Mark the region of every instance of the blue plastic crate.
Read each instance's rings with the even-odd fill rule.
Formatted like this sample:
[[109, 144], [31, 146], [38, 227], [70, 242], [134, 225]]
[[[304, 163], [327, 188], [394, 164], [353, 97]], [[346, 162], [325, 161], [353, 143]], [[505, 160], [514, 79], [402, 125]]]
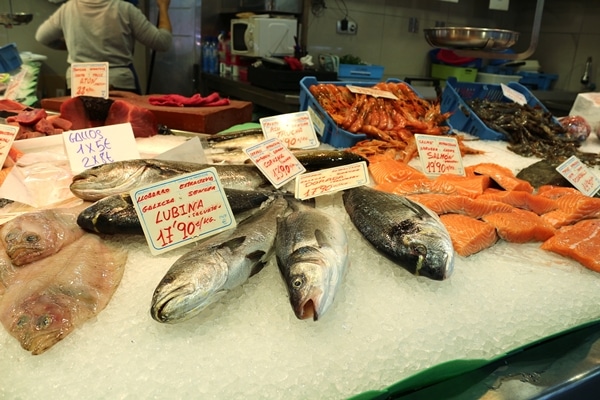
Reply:
[[348, 81], [358, 82], [363, 81], [374, 83], [381, 82], [384, 71], [384, 66], [372, 65], [344, 64], [340, 64], [338, 68], [338, 79]]
[[549, 90], [553, 82], [558, 79], [558, 74], [548, 74], [533, 72], [529, 72], [523, 71], [517, 74], [522, 76], [519, 82], [521, 84], [532, 90]]
[[[484, 123], [473, 111], [467, 104], [467, 101], [478, 99], [501, 102], [510, 102], [512, 101], [504, 97], [500, 84], [470, 83], [459, 82], [453, 78], [449, 78], [442, 94], [441, 107], [441, 112], [444, 113], [448, 112], [452, 113], [448, 122], [452, 129], [470, 134], [486, 140], [505, 140], [507, 139], [503, 134], [488, 127]], [[524, 86], [519, 83], [511, 82], [506, 85], [512, 89], [524, 95], [528, 105], [534, 107], [539, 107], [548, 112], [547, 108]], [[554, 117], [556, 124], [560, 123]]]
[[18, 51], [15, 43], [11, 43], [4, 46], [0, 47], [0, 73], [10, 72], [18, 68], [22, 65], [22, 61]]
[[[329, 144], [337, 148], [346, 148], [351, 147], [360, 141], [367, 139], [367, 135], [349, 132], [339, 127], [322, 107], [309, 90], [311, 86], [319, 84], [331, 84], [341, 86], [351, 85], [365, 87], [370, 87], [374, 85], [369, 82], [342, 82], [338, 81], [324, 82], [319, 82], [313, 75], [300, 79], [300, 111], [309, 111], [315, 130], [319, 136], [321, 142]], [[392, 78], [385, 81], [387, 82], [402, 82], [401, 80]], [[414, 92], [419, 95], [417, 91]]]

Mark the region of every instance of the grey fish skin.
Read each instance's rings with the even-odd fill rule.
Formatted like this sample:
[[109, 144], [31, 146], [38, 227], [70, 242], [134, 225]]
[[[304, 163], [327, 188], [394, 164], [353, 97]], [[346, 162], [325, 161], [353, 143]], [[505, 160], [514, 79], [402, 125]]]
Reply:
[[[106, 197], [97, 201], [82, 211], [77, 217], [77, 225], [86, 231], [107, 234], [144, 234], [143, 230], [138, 216], [129, 193], [123, 193]], [[274, 195], [275, 192], [232, 189], [224, 189], [224, 191], [233, 213], [238, 214], [258, 207], [264, 202]]]
[[327, 168], [332, 168], [363, 161], [369, 164], [368, 160], [360, 155], [344, 150], [323, 150], [317, 149], [315, 150], [297, 150], [291, 151], [294, 155], [303, 166], [309, 171], [314, 171]]
[[128, 192], [134, 188], [191, 172], [202, 170], [211, 167], [215, 168], [223, 186], [227, 188], [252, 190], [271, 186], [269, 182], [254, 165], [219, 165], [145, 159], [135, 159], [133, 160], [121, 161], [100, 165], [84, 171], [74, 176], [70, 188], [71, 192], [76, 196], [86, 201], [96, 201], [102, 198], [117, 194]]
[[446, 229], [435, 214], [421, 205], [414, 202], [404, 197], [362, 186], [346, 190], [343, 195], [343, 202], [346, 210], [352, 222], [361, 234], [376, 248], [395, 262], [415, 275], [424, 276], [434, 280], [445, 280], [452, 274], [454, 265], [454, 251], [450, 237]]
[[288, 292], [290, 303], [295, 314], [298, 319], [312, 319], [316, 321], [323, 317], [333, 303], [348, 265], [348, 240], [344, 227], [335, 218], [320, 210], [309, 207], [299, 203], [289, 203], [295, 210], [279, 220], [276, 247], [277, 263]]
[[174, 263], [160, 282], [153, 293], [150, 311], [152, 318], [161, 323], [178, 323], [189, 319], [197, 315], [205, 308], [219, 299], [232, 289], [243, 284], [252, 276], [260, 271], [274, 252], [275, 237], [277, 232], [277, 218], [284, 214], [288, 206], [285, 198], [277, 197], [262, 209], [240, 223], [233, 232], [225, 231], [202, 242], [199, 247], [185, 254]]

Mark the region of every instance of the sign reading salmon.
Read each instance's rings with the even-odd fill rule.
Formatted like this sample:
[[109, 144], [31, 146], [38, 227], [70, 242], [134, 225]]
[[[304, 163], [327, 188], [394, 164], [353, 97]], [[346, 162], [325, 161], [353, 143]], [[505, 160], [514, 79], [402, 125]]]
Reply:
[[215, 168], [208, 168], [203, 170], [190, 173], [132, 190], [130, 194], [151, 252], [155, 255], [180, 247], [184, 245], [235, 227], [236, 222], [225, 193]]
[[84, 96], [90, 96], [95, 97], [108, 98], [109, 94], [109, 67], [108, 62], [96, 62], [92, 63], [72, 63], [70, 72], [71, 82], [71, 97]]
[[465, 173], [459, 146], [455, 138], [440, 136], [418, 134], [414, 135], [422, 167], [425, 174], [435, 176], [443, 174], [451, 174], [464, 176]]
[[95, 166], [117, 161], [140, 158], [132, 128], [130, 123], [118, 124], [63, 132], [63, 141], [72, 172], [77, 173]]

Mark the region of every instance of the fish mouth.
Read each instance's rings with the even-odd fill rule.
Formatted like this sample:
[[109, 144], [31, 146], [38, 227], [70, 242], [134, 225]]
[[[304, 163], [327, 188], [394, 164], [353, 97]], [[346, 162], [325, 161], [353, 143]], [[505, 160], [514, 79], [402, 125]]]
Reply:
[[22, 346], [25, 350], [30, 351], [34, 355], [38, 355], [43, 353], [55, 344], [64, 338], [65, 334], [60, 331], [61, 330], [57, 330], [53, 332], [46, 332], [42, 335], [38, 335], [30, 337], [28, 341], [22, 343]]
[[318, 321], [319, 314], [315, 305], [313, 299], [308, 299], [297, 307], [295, 311], [297, 318], [303, 320], [312, 318], [314, 321]]
[[156, 291], [154, 295], [150, 312], [153, 319], [162, 323], [169, 323], [186, 319], [192, 316], [190, 313], [199, 307], [190, 308], [184, 306], [185, 299], [194, 292], [194, 287], [191, 283], [187, 283], [166, 292], [160, 291]]

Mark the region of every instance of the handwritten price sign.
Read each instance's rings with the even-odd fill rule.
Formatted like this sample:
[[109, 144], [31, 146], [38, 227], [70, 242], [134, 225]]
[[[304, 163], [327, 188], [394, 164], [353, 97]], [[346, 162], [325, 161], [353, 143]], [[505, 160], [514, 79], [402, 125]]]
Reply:
[[215, 168], [207, 168], [132, 190], [130, 194], [151, 252], [154, 256], [184, 245], [235, 227], [236, 222]]
[[313, 124], [311, 121], [310, 113], [306, 111], [284, 114], [271, 117], [267, 117], [259, 119], [260, 124], [266, 138], [279, 138], [288, 148], [303, 149], [316, 148], [320, 144], [317, 138]]
[[244, 150], [253, 163], [257, 166], [269, 181], [277, 188], [282, 186], [293, 179], [298, 175], [306, 171], [304, 167], [288, 149], [279, 138], [270, 138], [258, 144], [245, 149]]
[[465, 173], [461, 155], [457, 140], [451, 137], [435, 136], [430, 135], [416, 134], [415, 138], [420, 159], [423, 170], [427, 175], [431, 175], [452, 174], [464, 176]]
[[77, 173], [95, 166], [112, 162], [139, 158], [139, 154], [133, 133], [130, 123], [125, 123], [101, 127], [63, 132], [63, 140], [65, 147], [67, 156], [69, 160], [72, 172]]
[[354, 187], [365, 185], [369, 183], [369, 175], [366, 162], [360, 162], [347, 165], [321, 170], [301, 175], [296, 178], [295, 197], [304, 200], [310, 198], [332, 193]]
[[71, 97], [82, 96], [91, 96], [95, 97], [108, 98], [109, 94], [109, 66], [107, 62], [99, 62], [95, 63], [73, 63], [71, 66]]
[[11, 147], [18, 132], [19, 128], [15, 126], [3, 124], [0, 124], [0, 170], [2, 167], [7, 157]]
[[594, 196], [600, 189], [600, 179], [595, 175], [575, 156], [572, 156], [555, 169], [580, 191], [587, 196]]

